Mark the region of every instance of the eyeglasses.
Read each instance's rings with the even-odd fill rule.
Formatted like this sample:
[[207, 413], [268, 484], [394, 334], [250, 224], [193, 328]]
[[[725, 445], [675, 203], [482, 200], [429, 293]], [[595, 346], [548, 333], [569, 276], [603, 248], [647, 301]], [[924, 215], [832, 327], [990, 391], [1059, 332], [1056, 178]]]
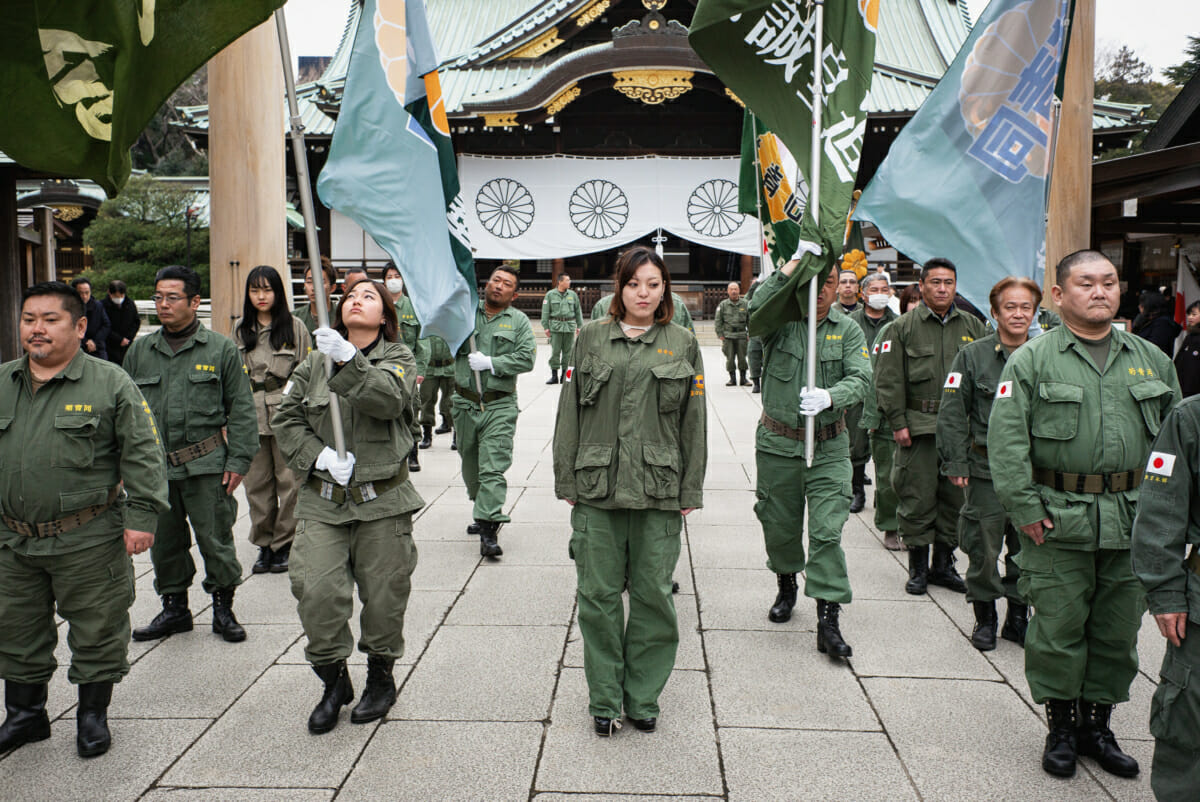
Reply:
[[177, 294], [156, 294], [151, 297], [152, 301], [157, 304], [165, 303], [171, 305], [176, 304], [191, 297], [192, 296]]

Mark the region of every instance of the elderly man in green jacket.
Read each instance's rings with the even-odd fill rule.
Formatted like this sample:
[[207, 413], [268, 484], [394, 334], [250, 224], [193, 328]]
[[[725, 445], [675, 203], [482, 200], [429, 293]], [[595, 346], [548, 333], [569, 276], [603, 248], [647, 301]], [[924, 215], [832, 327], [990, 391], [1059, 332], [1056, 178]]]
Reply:
[[546, 384], [556, 384], [560, 382], [559, 371], [565, 371], [571, 355], [574, 339], [583, 325], [582, 309], [579, 297], [570, 287], [572, 278], [565, 272], [559, 274], [556, 281], [556, 287], [545, 294], [541, 309], [541, 323], [551, 347], [550, 364], [551, 376]]
[[721, 301], [716, 310], [714, 324], [716, 334], [722, 342], [722, 349], [726, 359], [726, 369], [730, 377], [726, 386], [736, 386], [739, 382], [734, 369], [740, 370], [740, 384], [748, 387], [752, 384], [747, 378], [747, 358], [749, 311], [748, 301], [741, 297], [739, 284], [731, 281], [727, 286], [727, 298]]

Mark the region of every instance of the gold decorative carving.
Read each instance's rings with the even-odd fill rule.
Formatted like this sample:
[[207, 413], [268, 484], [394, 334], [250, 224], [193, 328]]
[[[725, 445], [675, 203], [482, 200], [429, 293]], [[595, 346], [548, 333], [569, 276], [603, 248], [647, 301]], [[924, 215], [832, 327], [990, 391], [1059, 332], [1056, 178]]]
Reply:
[[484, 127], [489, 128], [513, 127], [517, 125], [517, 113], [495, 113], [493, 114], [484, 114]]
[[576, 84], [572, 84], [561, 92], [546, 105], [547, 115], [552, 116], [557, 114], [570, 103], [580, 96], [581, 91]]
[[735, 93], [726, 86], [725, 91], [726, 95], [730, 98], [736, 103], [743, 108], [745, 108], [745, 105]]
[[60, 220], [64, 222], [69, 222], [82, 217], [84, 211], [82, 207], [78, 205], [66, 205], [56, 207], [55, 212], [55, 216]]
[[655, 105], [678, 98], [693, 88], [691, 81], [694, 72], [682, 70], [634, 70], [614, 72], [614, 88], [631, 99], [640, 101], [648, 105]]
[[666, 4], [666, 0], [642, 0], [643, 6], [648, 10], [653, 12], [661, 10]]
[[611, 0], [600, 0], [585, 9], [573, 18], [578, 28], [581, 29], [592, 23], [608, 10], [611, 4]]
[[509, 54], [504, 58], [515, 59], [535, 59], [547, 53], [562, 44], [564, 40], [559, 37], [557, 27], [554, 27], [538, 38]]

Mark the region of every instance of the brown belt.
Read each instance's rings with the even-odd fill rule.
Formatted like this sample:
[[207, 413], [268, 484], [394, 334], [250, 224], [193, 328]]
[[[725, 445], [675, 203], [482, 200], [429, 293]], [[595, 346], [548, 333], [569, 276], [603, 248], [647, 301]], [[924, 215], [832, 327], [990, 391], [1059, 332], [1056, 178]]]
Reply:
[[562, 317], [552, 316], [551, 320], [561, 322], [574, 321], [576, 317], [572, 316]]
[[180, 466], [213, 452], [223, 444], [223, 437], [219, 432], [203, 440], [180, 449], [166, 453], [166, 457], [171, 466], [176, 467]]
[[941, 399], [909, 399], [907, 403], [907, 409], [932, 414], [936, 414], [940, 407]]
[[252, 391], [256, 392], [263, 391], [271, 392], [285, 386], [286, 381], [274, 376], [269, 376], [262, 382], [251, 381]]
[[[489, 390], [484, 393], [481, 400], [486, 403], [511, 395], [511, 393], [506, 391]], [[480, 397], [476, 392], [456, 385], [455, 392], [474, 403], [480, 403]]]
[[373, 500], [383, 493], [401, 484], [405, 480], [398, 474], [390, 478], [372, 482], [366, 482], [346, 488], [335, 483], [327, 482], [315, 476], [309, 478], [306, 485], [323, 498], [330, 500], [339, 505], [344, 504], [348, 496], [357, 504], [362, 504]]
[[430, 367], [446, 367], [454, 364], [454, 359], [436, 359], [438, 360], [431, 359], [429, 363]]
[[1060, 491], [1095, 494], [1107, 492], [1121, 492], [1139, 487], [1143, 478], [1142, 469], [1106, 474], [1083, 474], [1055, 471], [1048, 469], [1033, 467], [1032, 477], [1035, 482]]
[[[794, 428], [769, 416], [764, 411], [759, 421], [767, 430], [792, 440], [804, 442], [806, 433], [804, 428]], [[821, 442], [831, 439], [847, 429], [843, 418], [833, 423], [820, 428], [815, 431], [815, 442]]]
[[986, 459], [988, 455], [988, 450], [986, 446], [979, 445], [978, 443], [973, 441], [971, 445], [971, 449], [976, 453], [980, 455]]
[[61, 519], [43, 523], [30, 523], [16, 520], [4, 514], [2, 518], [6, 526], [13, 531], [25, 536], [43, 538], [64, 534], [94, 520], [110, 508], [119, 496], [121, 489], [119, 485], [110, 491], [106, 501], [102, 504], [93, 505], [73, 513]]

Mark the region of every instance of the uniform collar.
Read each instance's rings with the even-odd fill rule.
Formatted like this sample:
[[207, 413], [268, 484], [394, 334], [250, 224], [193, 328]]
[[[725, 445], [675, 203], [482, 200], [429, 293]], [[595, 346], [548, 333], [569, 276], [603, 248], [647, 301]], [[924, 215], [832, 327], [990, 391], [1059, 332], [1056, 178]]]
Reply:
[[173, 356], [186, 350], [196, 343], [205, 344], [208, 340], [210, 335], [208, 330], [201, 321], [196, 331], [189, 340], [182, 345], [178, 352], [174, 352], [167, 343], [161, 328], [152, 335], [155, 339], [153, 346], [169, 356]]
[[653, 343], [656, 339], [660, 330], [666, 327], [663, 324], [655, 323], [644, 333], [636, 338], [627, 338], [618, 321], [612, 320], [610, 324], [609, 339], [614, 340], [623, 338], [637, 341], [645, 343]]
[[493, 321], [504, 316], [509, 315], [513, 308], [511, 304], [506, 308], [489, 319], [486, 310], [485, 299], [480, 297], [477, 307], [478, 312], [483, 315], [485, 321]]
[[[65, 380], [76, 381], [82, 377], [85, 365], [84, 360], [88, 358], [81, 347], [64, 368], [49, 381], [53, 381], [61, 377]], [[29, 365], [30, 359], [27, 353], [19, 359], [19, 369], [12, 372], [11, 377], [14, 381], [30, 381], [31, 377]]]
[[[1082, 353], [1085, 346], [1081, 339], [1064, 324], [1056, 327], [1053, 331], [1061, 332], [1059, 336], [1058, 349], [1062, 352], [1073, 346]], [[1118, 328], [1114, 327], [1110, 329], [1110, 346], [1114, 348], [1121, 347], [1127, 347], [1123, 334]]]
[[957, 315], [960, 311], [956, 305], [952, 303], [944, 318], [939, 316], [935, 313], [922, 300], [917, 308], [922, 320], [935, 319], [943, 323], [947, 323]]

